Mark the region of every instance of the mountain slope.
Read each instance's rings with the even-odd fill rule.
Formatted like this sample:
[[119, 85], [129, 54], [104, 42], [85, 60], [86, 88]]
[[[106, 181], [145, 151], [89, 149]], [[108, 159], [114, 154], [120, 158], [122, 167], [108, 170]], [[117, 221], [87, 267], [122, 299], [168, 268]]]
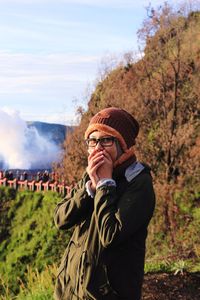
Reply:
[[39, 135], [40, 135], [44, 137], [58, 145], [62, 144], [64, 141], [67, 134], [72, 131], [73, 127], [71, 126], [67, 126], [59, 124], [45, 123], [47, 122], [31, 121], [33, 122], [28, 121], [27, 124], [28, 128], [33, 127], [38, 131]]

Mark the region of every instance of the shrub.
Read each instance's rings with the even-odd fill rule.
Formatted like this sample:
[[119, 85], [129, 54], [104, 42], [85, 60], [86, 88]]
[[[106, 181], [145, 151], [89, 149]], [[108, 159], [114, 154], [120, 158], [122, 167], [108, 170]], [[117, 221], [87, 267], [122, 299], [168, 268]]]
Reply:
[[[58, 262], [69, 240], [70, 232], [61, 232], [56, 229], [53, 220], [53, 214], [56, 203], [60, 201], [60, 197], [57, 193], [47, 192], [39, 192], [23, 191], [17, 193], [15, 198], [10, 201], [6, 211], [7, 212], [6, 221], [9, 225], [5, 236], [0, 247], [0, 275], [4, 283], [6, 282], [12, 291], [13, 296], [19, 291], [19, 281], [26, 282], [27, 272], [27, 266], [37, 269], [40, 273], [46, 266]], [[9, 189], [5, 189], [5, 194], [3, 195], [3, 199], [10, 193]], [[4, 290], [1, 284], [0, 292]]]

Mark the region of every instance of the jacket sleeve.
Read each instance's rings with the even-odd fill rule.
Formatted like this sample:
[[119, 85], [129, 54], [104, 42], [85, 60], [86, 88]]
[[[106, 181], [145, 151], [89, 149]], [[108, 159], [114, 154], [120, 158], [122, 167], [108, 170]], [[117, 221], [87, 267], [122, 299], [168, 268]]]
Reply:
[[119, 244], [127, 239], [143, 226], [147, 226], [152, 216], [155, 204], [155, 197], [153, 189], [151, 175], [147, 173], [141, 173], [129, 184], [123, 194], [118, 199], [116, 188], [112, 186], [104, 186], [98, 189], [97, 189], [95, 198], [94, 207], [96, 224], [98, 229], [99, 237], [103, 247]]
[[89, 211], [93, 209], [93, 199], [89, 196], [87, 192], [86, 193], [85, 184], [86, 177], [85, 175], [79, 183], [78, 183], [76, 188], [72, 189], [71, 193], [62, 200], [62, 201], [57, 204], [54, 214], [54, 221], [57, 228], [62, 229], [68, 229], [79, 223], [85, 219]]

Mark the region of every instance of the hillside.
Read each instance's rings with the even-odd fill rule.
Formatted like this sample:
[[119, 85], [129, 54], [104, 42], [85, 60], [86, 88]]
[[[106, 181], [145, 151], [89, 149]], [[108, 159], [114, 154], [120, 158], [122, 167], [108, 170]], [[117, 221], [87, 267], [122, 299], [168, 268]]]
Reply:
[[18, 192], [15, 190], [1, 187], [0, 190], [0, 298], [6, 295], [5, 284], [9, 287], [9, 297], [5, 299], [12, 299], [13, 296], [19, 292], [19, 283], [26, 282], [27, 268], [33, 268], [41, 271], [45, 269], [47, 265], [51, 265], [58, 262], [67, 244], [69, 237], [69, 232], [59, 232], [56, 228], [53, 221], [53, 213], [56, 205], [61, 199], [58, 193], [52, 192], [45, 192], [47, 193], [26, 191]]
[[198, 174], [200, 157], [198, 152], [199, 142], [200, 88], [200, 38], [199, 34], [200, 12], [192, 12], [186, 17], [181, 10], [177, 13], [166, 5], [159, 11], [145, 20], [143, 26], [138, 32], [138, 36], [143, 57], [135, 62], [135, 57], [130, 57], [113, 70], [107, 73], [105, 77], [98, 82], [89, 100], [88, 109], [82, 113], [81, 122], [70, 139], [66, 139], [65, 147], [67, 155], [63, 160], [63, 164], [69, 172], [63, 172], [68, 181], [79, 179], [87, 163], [87, 152], [83, 139], [84, 133], [91, 117], [101, 109], [112, 106], [123, 107], [136, 117], [140, 124], [140, 131], [137, 141], [136, 147], [138, 159], [145, 161], [150, 164], [156, 177], [167, 183], [175, 181], [177, 176], [184, 176], [188, 172], [193, 175]]
[[130, 55], [124, 62], [119, 64], [115, 69], [108, 72], [104, 78], [98, 82], [89, 100], [88, 109], [83, 112], [80, 124], [74, 131], [71, 137], [65, 140], [65, 149], [67, 154], [64, 158], [61, 172], [68, 182], [79, 179], [84, 169], [87, 165], [87, 151], [83, 139], [84, 133], [91, 117], [100, 110], [106, 107], [114, 106], [124, 108], [137, 118], [140, 125], [140, 130], [135, 149], [139, 161], [145, 162], [151, 166], [157, 201], [155, 213], [149, 228], [149, 234], [147, 248], [148, 271], [168, 270], [168, 264], [177, 263], [177, 268], [181, 270], [189, 267], [190, 271], [200, 271], [200, 242], [199, 238], [200, 226], [200, 186], [199, 182], [200, 172], [200, 77], [200, 11], [186, 11], [186, 8], [174, 9], [165, 3], [161, 9], [149, 11], [149, 16], [144, 22], [138, 33], [142, 55], [140, 60], [136, 60]]
[[[55, 206], [61, 199], [58, 194], [50, 192], [42, 193], [43, 192], [17, 191], [9, 188], [1, 187], [0, 190], [0, 287], [0, 300], [6, 300], [18, 299], [21, 300], [29, 299], [36, 300], [42, 300], [46, 299], [53, 300], [53, 294], [56, 272], [61, 257], [68, 242], [71, 231], [58, 231], [53, 222], [53, 214]], [[199, 284], [200, 274], [197, 270], [195, 263], [190, 265], [180, 261], [166, 260], [163, 259], [160, 265], [155, 261], [151, 261], [149, 254], [146, 261], [143, 294], [142, 300], [172, 300], [177, 299], [192, 300], [198, 300], [200, 296]], [[187, 273], [193, 268], [197, 272]]]
[[63, 143], [68, 133], [72, 131], [74, 127], [70, 126], [65, 126], [65, 125], [49, 123], [36, 121], [28, 121], [27, 124], [29, 128], [32, 127], [36, 128], [36, 129], [41, 136], [45, 137], [49, 140], [54, 142], [55, 144], [59, 145]]

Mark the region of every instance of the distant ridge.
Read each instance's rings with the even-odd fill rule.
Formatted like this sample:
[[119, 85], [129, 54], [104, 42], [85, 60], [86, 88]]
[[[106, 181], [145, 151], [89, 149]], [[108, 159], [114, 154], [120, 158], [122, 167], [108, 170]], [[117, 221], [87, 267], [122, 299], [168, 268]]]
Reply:
[[26, 121], [27, 125], [29, 128], [32, 127], [36, 128], [36, 129], [40, 135], [47, 138], [56, 144], [59, 145], [63, 143], [67, 134], [73, 130], [73, 126], [68, 126], [59, 124], [49, 123], [37, 121]]

